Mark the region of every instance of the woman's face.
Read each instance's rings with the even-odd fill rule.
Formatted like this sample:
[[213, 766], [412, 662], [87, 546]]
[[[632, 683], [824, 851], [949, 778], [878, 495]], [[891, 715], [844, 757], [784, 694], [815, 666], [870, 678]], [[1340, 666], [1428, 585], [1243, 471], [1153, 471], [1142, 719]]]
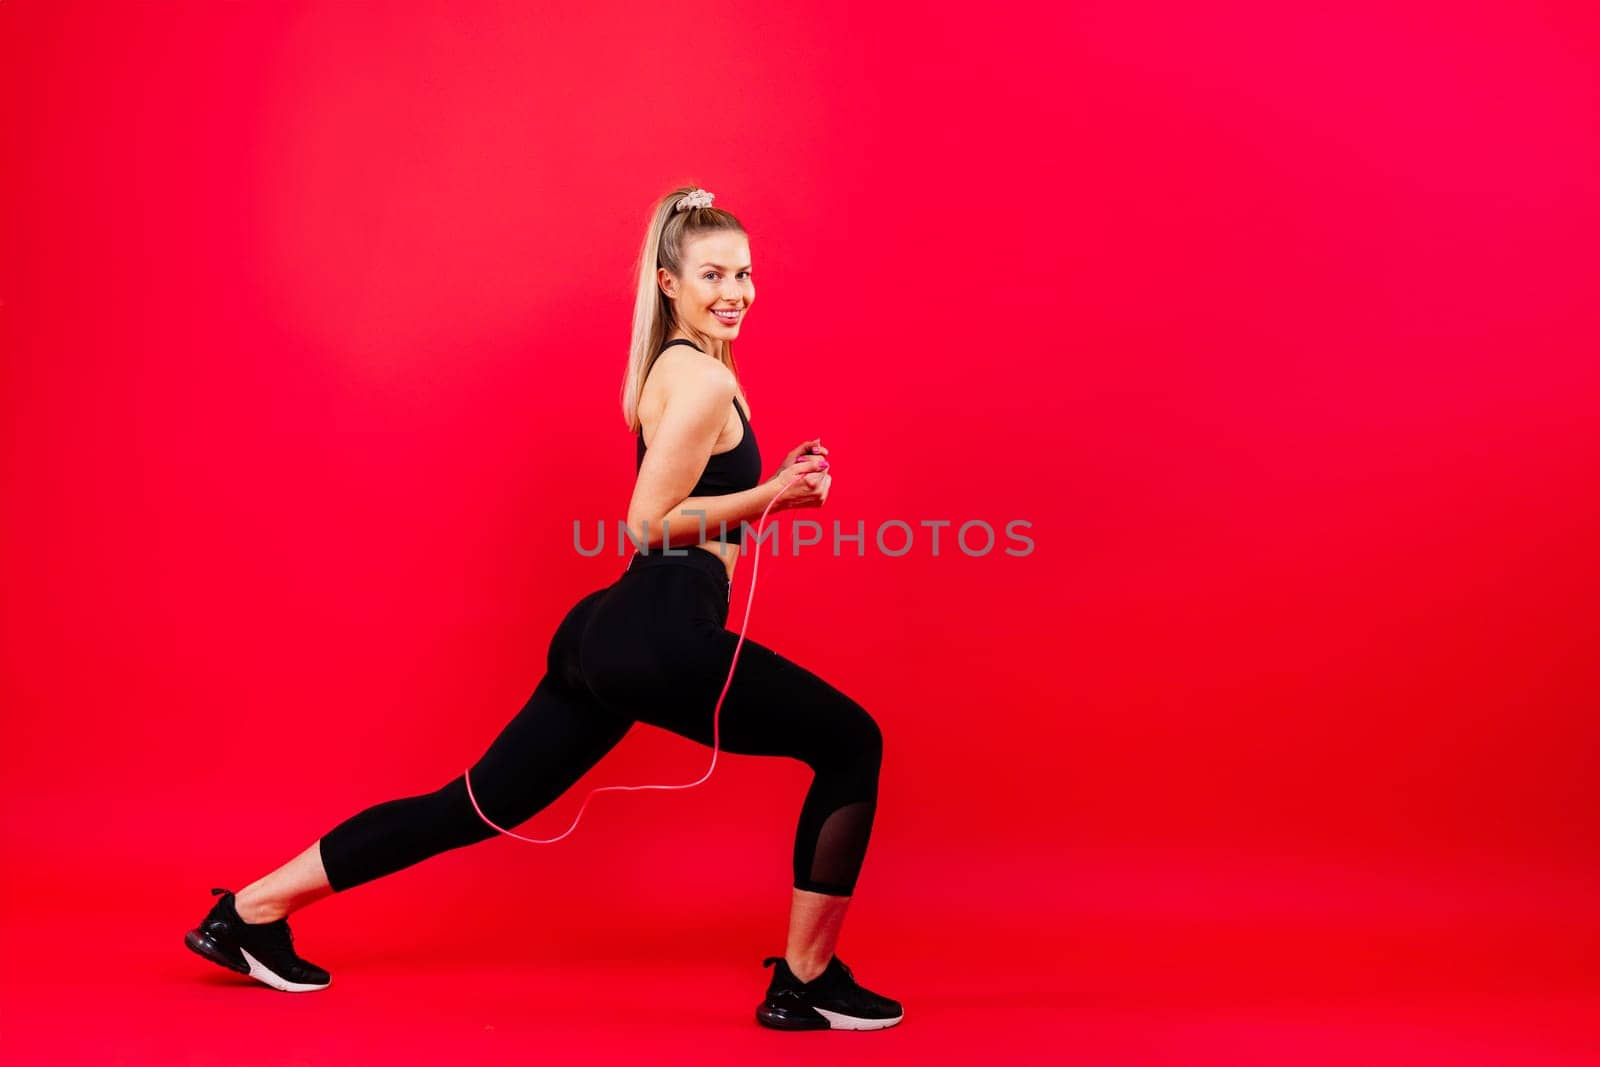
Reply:
[[686, 245], [684, 258], [685, 274], [678, 279], [663, 268], [658, 271], [658, 279], [664, 290], [674, 300], [679, 324], [710, 338], [734, 340], [755, 294], [747, 239], [734, 231], [720, 231], [695, 238]]

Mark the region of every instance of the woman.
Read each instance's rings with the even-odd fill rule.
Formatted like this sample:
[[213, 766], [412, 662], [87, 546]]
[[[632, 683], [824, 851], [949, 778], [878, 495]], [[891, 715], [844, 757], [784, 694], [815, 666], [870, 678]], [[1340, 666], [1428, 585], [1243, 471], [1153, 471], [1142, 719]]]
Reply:
[[[340, 823], [288, 864], [234, 893], [226, 890], [185, 943], [201, 956], [285, 991], [325, 989], [331, 975], [296, 954], [286, 916], [302, 906], [461, 846], [485, 840], [541, 811], [586, 773], [640, 720], [711, 746], [714, 714], [739, 638], [725, 627], [745, 522], [754, 524], [766, 510], [821, 507], [832, 484], [826, 448], [814, 439], [790, 451], [772, 478], [760, 481], [761, 460], [731, 348], [754, 297], [747, 234], [703, 189], [679, 188], [657, 202], [642, 250], [630, 361], [621, 398], [627, 425], [638, 434], [638, 472], [626, 522], [639, 549], [616, 581], [581, 598], [560, 623], [548, 648], [547, 671], [527, 703], [471, 768], [432, 793], [381, 802]], [[762, 962], [775, 968], [756, 1020], [776, 1029], [879, 1029], [901, 1021], [902, 1005], [862, 987], [833, 951], [863, 861], [875, 811], [883, 739], [877, 723], [862, 707], [820, 678], [746, 637], [721, 709], [718, 741], [726, 752], [799, 758], [815, 770], [795, 834], [790, 925], [785, 953]]]

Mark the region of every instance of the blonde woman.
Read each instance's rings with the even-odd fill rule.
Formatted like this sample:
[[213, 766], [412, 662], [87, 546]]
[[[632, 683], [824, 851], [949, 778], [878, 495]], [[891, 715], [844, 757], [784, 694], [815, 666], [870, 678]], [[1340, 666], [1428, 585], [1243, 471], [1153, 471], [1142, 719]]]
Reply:
[[[286, 915], [307, 904], [494, 835], [535, 815], [567, 790], [641, 721], [711, 746], [714, 714], [739, 636], [725, 627], [745, 529], [765, 512], [824, 506], [831, 483], [827, 449], [816, 439], [795, 446], [767, 480], [731, 347], [755, 297], [747, 233], [734, 215], [712, 205], [712, 193], [685, 186], [657, 201], [643, 244], [629, 360], [621, 404], [628, 429], [637, 434], [637, 474], [626, 518], [638, 549], [616, 581], [581, 598], [559, 624], [549, 646], [545, 673], [528, 701], [472, 767], [434, 792], [377, 803], [340, 823], [288, 864], [235, 892], [213, 888], [219, 899], [185, 943], [205, 958], [287, 992], [326, 989], [330, 974], [296, 954]], [[805, 669], [746, 637], [721, 708], [718, 741], [728, 753], [799, 758], [815, 771], [795, 830], [789, 930], [784, 953], [763, 959], [774, 971], [756, 1021], [778, 1030], [881, 1029], [902, 1021], [902, 1005], [862, 987], [834, 950], [861, 869], [874, 819], [883, 742], [877, 722], [854, 700]]]

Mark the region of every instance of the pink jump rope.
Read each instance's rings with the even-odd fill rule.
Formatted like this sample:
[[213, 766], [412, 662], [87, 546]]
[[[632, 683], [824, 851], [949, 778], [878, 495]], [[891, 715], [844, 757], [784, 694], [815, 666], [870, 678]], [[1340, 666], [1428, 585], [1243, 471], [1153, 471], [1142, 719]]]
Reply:
[[[685, 789], [702, 784], [709, 778], [716, 764], [719, 746], [719, 723], [722, 704], [731, 682], [747, 629], [761, 554], [759, 549], [755, 554], [745, 615], [730, 666], [730, 670], [714, 710], [713, 721], [713, 753], [710, 765], [704, 775], [695, 781], [681, 784], [610, 785], [591, 789], [580, 808], [571, 827], [561, 835], [550, 839], [539, 839], [523, 836], [498, 826], [484, 815], [473, 794], [469, 776], [470, 768], [463, 775], [469, 797], [475, 809], [484, 822], [502, 834], [531, 843], [549, 844], [562, 840], [574, 830], [593, 795], [598, 792], [610, 790]], [[756, 530], [757, 544], [767, 513], [792, 483], [811, 471], [794, 474], [774, 496], [762, 513]]]

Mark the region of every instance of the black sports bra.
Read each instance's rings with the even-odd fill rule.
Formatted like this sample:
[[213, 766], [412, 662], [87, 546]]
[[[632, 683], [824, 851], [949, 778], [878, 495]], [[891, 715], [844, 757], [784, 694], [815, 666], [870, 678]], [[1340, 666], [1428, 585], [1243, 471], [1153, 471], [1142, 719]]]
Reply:
[[[736, 396], [733, 401], [744, 431], [739, 442], [731, 449], [711, 454], [699, 479], [690, 492], [690, 496], [726, 495], [754, 487], [761, 481], [762, 461], [753, 428]], [[729, 524], [726, 537], [721, 537], [721, 528], [714, 526], [707, 526], [707, 536], [736, 544], [742, 541], [742, 524]], [[641, 425], [638, 435], [636, 454], [636, 472], [641, 467], [647, 449]], [[690, 341], [681, 338], [668, 341], [661, 350], [676, 344], [684, 344], [702, 351]]]

